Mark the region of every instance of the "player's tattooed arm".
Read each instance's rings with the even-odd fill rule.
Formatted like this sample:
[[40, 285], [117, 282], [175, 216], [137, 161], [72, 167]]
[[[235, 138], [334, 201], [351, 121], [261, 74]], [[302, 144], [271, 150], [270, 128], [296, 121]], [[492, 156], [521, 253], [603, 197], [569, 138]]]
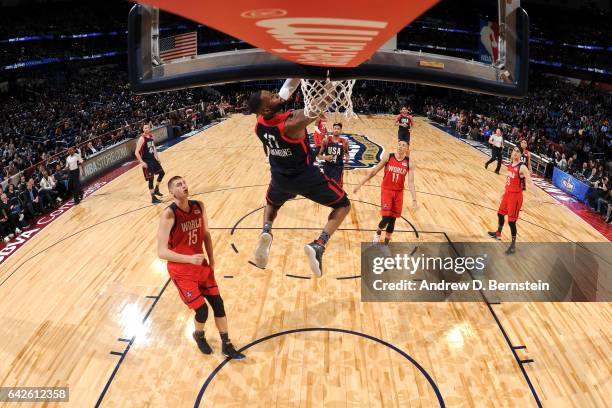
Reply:
[[209, 265], [214, 271], [214, 264], [215, 266], [213, 251], [213, 245], [211, 235], [209, 231], [207, 218], [206, 211], [204, 205], [200, 200], [198, 202], [202, 210], [203, 224], [203, 232], [204, 230], [203, 238], [205, 250], [207, 254], [208, 258]]
[[298, 140], [304, 137], [305, 132], [308, 125], [314, 122], [318, 118], [311, 118], [305, 115], [303, 110], [295, 110], [286, 120], [284, 129], [285, 131], [285, 135], [290, 139], [294, 140]]
[[161, 218], [158, 230], [158, 243], [157, 247], [158, 257], [165, 260], [178, 263], [189, 263], [198, 265], [202, 265], [204, 258], [204, 254], [186, 255], [176, 253], [168, 248], [168, 243], [171, 231], [175, 221], [174, 214], [170, 208], [166, 208], [163, 212]]
[[356, 186], [353, 192], [356, 193], [359, 189], [379, 172], [386, 164], [389, 160], [390, 156], [389, 153], [385, 152], [381, 160], [372, 170], [368, 172], [367, 176]]

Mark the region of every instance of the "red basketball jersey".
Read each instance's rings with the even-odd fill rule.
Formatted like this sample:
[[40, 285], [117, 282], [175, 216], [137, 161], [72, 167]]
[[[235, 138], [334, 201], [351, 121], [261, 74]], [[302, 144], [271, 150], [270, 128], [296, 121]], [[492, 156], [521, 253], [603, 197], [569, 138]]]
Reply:
[[317, 126], [313, 135], [313, 140], [316, 148], [320, 147], [321, 144], [327, 132], [326, 128], [325, 121], [319, 121], [318, 125]]
[[509, 164], [507, 167], [507, 174], [505, 191], [511, 193], [522, 193], [523, 188], [522, 187], [522, 180], [519, 173], [521, 166], [524, 164], [520, 162], [515, 165]]
[[203, 243], [204, 225], [203, 212], [198, 202], [194, 201], [189, 201], [189, 212], [182, 211], [174, 202], [170, 207], [174, 213], [175, 221], [170, 233], [168, 245], [169, 249], [175, 252], [186, 255], [203, 254]]
[[390, 154], [389, 161], [385, 164], [384, 171], [384, 175], [381, 188], [389, 190], [403, 190], [404, 186], [405, 178], [409, 170], [409, 157], [405, 157], [402, 161], [397, 160], [394, 154]]

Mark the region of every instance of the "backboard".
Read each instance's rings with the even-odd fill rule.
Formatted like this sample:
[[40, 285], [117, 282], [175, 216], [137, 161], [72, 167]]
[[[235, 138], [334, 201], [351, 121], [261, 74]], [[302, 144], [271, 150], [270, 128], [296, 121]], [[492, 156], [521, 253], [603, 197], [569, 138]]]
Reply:
[[[521, 97], [527, 93], [529, 19], [518, 0], [497, 0], [497, 19], [482, 30], [483, 39], [492, 58], [488, 61], [398, 48], [395, 34], [435, 4], [436, 0], [401, 1], [391, 0], [383, 6], [372, 7], [373, 1], [336, 0], [332, 8], [317, 0], [308, 1], [308, 7], [301, 3], [292, 4], [276, 1], [264, 3], [248, 0], [203, 5], [195, 0], [176, 2], [165, 0], [144, 0], [151, 5], [135, 5], [130, 12], [128, 42], [130, 84], [134, 92], [147, 93], [222, 83], [295, 77], [319, 80], [364, 79], [414, 83], [446, 87], [503, 96]], [[195, 46], [185, 54], [178, 53], [164, 59], [170, 42], [170, 52], [193, 41], [186, 33], [180, 37], [165, 36], [158, 7], [227, 34], [246, 47], [215, 52], [202, 52], [201, 47]]]

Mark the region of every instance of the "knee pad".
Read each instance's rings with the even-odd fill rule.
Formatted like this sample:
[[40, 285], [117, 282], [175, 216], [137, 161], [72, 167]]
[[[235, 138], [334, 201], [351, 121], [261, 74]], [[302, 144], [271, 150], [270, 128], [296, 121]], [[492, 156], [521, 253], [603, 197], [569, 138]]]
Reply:
[[165, 176], [165, 173], [162, 169], [158, 174], [157, 181], [158, 183], [162, 181], [164, 176]]
[[389, 233], [393, 233], [394, 231], [395, 224], [396, 220], [396, 218], [391, 217], [391, 221], [387, 224], [386, 232]]
[[345, 193], [344, 197], [330, 207], [336, 209], [338, 208], [347, 207], [348, 207], [351, 205], [350, 200], [349, 200], [347, 195]]
[[206, 298], [209, 303], [213, 309], [213, 313], [216, 318], [225, 317], [224, 303], [220, 295], [217, 295], [213, 296], [206, 296]]
[[148, 178], [148, 186], [151, 191], [153, 188], [153, 177], [149, 177], [151, 178]]
[[195, 320], [199, 323], [205, 323], [208, 317], [208, 307], [205, 302], [204, 304], [197, 309], [195, 311]]

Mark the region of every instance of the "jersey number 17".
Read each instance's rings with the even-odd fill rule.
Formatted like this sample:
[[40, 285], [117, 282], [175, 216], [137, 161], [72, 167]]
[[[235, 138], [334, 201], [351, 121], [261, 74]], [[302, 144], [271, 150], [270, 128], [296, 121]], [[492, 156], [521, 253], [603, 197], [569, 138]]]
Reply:
[[271, 134], [266, 133], [265, 135], [264, 133], [264, 138], [265, 138], [267, 142], [269, 147], [278, 149], [280, 148], [275, 136]]

